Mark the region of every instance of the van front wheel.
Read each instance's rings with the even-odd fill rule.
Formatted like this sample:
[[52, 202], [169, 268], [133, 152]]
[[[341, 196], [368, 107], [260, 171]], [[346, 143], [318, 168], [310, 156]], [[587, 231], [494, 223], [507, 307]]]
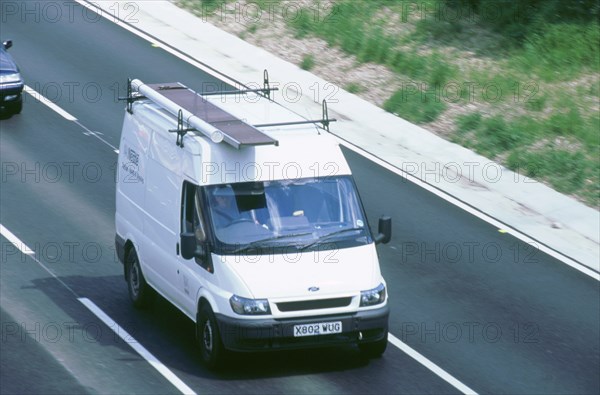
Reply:
[[151, 297], [151, 290], [149, 286], [146, 282], [142, 272], [139, 260], [135, 249], [131, 248], [126, 258], [127, 272], [127, 279], [129, 294], [134, 307], [139, 308], [144, 308], [150, 303]]
[[221, 366], [224, 358], [225, 350], [222, 343], [217, 323], [211, 308], [206, 304], [200, 308], [196, 324], [197, 339], [200, 347], [202, 362], [210, 369], [215, 369]]

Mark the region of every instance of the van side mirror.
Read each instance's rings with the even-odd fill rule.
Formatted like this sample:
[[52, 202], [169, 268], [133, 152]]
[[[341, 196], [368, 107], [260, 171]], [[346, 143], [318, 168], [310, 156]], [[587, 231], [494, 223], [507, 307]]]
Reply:
[[205, 248], [205, 244], [198, 245], [194, 233], [190, 232], [183, 232], [180, 237], [181, 251], [181, 255], [184, 259], [188, 260], [194, 258], [204, 258], [206, 254]]
[[4, 41], [2, 44], [5, 50], [7, 50], [12, 47], [13, 43], [12, 44], [12, 40], [6, 40], [8, 41]]
[[188, 232], [182, 233], [180, 238], [181, 250], [181, 255], [184, 259], [188, 260], [194, 258], [196, 250], [197, 245], [196, 240], [194, 233]]
[[377, 244], [381, 243], [386, 244], [391, 240], [392, 230], [392, 221], [391, 217], [387, 216], [383, 216], [379, 219], [378, 230], [378, 234], [375, 238], [375, 243]]

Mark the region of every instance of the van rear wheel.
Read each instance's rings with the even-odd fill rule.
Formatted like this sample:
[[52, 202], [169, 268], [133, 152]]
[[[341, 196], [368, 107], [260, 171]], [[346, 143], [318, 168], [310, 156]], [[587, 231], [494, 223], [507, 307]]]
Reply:
[[210, 369], [216, 369], [221, 366], [225, 357], [225, 349], [224, 349], [216, 320], [212, 310], [207, 304], [206, 304], [201, 307], [197, 317], [196, 328], [197, 338], [200, 348], [202, 362]]
[[127, 281], [130, 298], [135, 308], [143, 308], [148, 306], [151, 300], [151, 292], [152, 292], [143, 275], [138, 257], [135, 249], [131, 248], [126, 258], [127, 272]]

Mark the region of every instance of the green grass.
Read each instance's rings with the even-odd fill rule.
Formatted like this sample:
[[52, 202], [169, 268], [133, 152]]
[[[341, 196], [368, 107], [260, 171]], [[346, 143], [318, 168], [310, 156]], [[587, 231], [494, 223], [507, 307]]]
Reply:
[[[507, 154], [506, 164], [510, 169], [533, 178], [546, 181], [557, 191], [577, 195], [593, 206], [598, 206], [600, 199], [600, 159], [598, 155], [600, 145], [599, 140], [600, 125], [597, 116], [583, 117], [576, 107], [572, 107], [563, 112], [555, 112], [546, 119], [536, 120], [529, 117], [521, 117], [507, 122], [502, 116], [484, 117], [477, 112], [457, 117], [457, 130], [452, 136], [452, 140], [472, 149], [485, 156], [492, 158], [502, 154]], [[570, 147], [558, 146], [553, 142], [559, 139]], [[540, 141], [547, 141], [542, 147], [538, 147]]]
[[[548, 183], [559, 191], [576, 195], [594, 207], [600, 205], [600, 117], [597, 109], [600, 96], [600, 25], [598, 21], [600, 5], [589, 6], [593, 1], [562, 2], [558, 0], [522, 0], [521, 5], [507, 0], [502, 9], [503, 15], [496, 19], [484, 18], [474, 22], [466, 17], [456, 20], [443, 20], [429, 13], [424, 20], [417, 11], [407, 18], [406, 0], [336, 0], [327, 4], [317, 0], [312, 4], [305, 4], [296, 17], [285, 20], [295, 37], [318, 37], [355, 58], [358, 63], [368, 62], [383, 65], [395, 73], [402, 86], [384, 102], [384, 109], [417, 124], [427, 123], [438, 119], [451, 104], [449, 98], [423, 89], [441, 89], [450, 82], [462, 87], [457, 104], [473, 106], [476, 111], [453, 119], [457, 128], [448, 135], [451, 140], [537, 179]], [[435, 4], [458, 4], [483, 8], [492, 5], [497, 9], [497, 0], [424, 0], [408, 4], [421, 8], [436, 9]], [[235, 0], [179, 0], [185, 7], [217, 13], [224, 1], [231, 7]], [[343, 87], [350, 93], [360, 93], [367, 89], [367, 84], [360, 81], [347, 81]], [[314, 69], [317, 55], [306, 54], [302, 59], [300, 67], [305, 70]], [[273, 7], [280, 10], [273, 0], [258, 0], [252, 2], [263, 10]], [[256, 32], [259, 27], [255, 21], [241, 35]], [[474, 64], [468, 60], [474, 56], [483, 62]], [[513, 14], [534, 8], [535, 13]], [[469, 90], [466, 84], [474, 84], [474, 91]]]
[[385, 20], [375, 16], [384, 4], [388, 6], [402, 5], [402, 1], [363, 1], [344, 0], [336, 2], [335, 13], [329, 18], [315, 18], [314, 12], [306, 8], [299, 16], [290, 22], [296, 37], [301, 38], [310, 34], [322, 38], [327, 41], [330, 46], [337, 46], [347, 53], [355, 56], [359, 62], [371, 62], [386, 65], [401, 74], [432, 84], [443, 84], [455, 75], [457, 71], [456, 67], [450, 64], [438, 53], [428, 54], [419, 53], [415, 50], [407, 51], [398, 47], [402, 40], [402, 35], [388, 33], [385, 24]]
[[445, 43], [453, 42], [458, 39], [463, 31], [463, 25], [455, 21], [447, 21], [440, 18], [426, 18], [417, 21], [415, 24], [415, 31], [412, 33], [411, 38], [420, 43], [426, 43], [433, 40], [434, 41]]
[[587, 188], [587, 194], [593, 193], [594, 186], [585, 181], [595, 179], [597, 184], [597, 163], [589, 159], [580, 151], [573, 152], [555, 147], [551, 144], [549, 144], [541, 150], [537, 151], [531, 151], [524, 149], [514, 150], [508, 157], [507, 162], [507, 166], [511, 169], [532, 178], [546, 180], [559, 192], [567, 193], [582, 192]]
[[384, 104], [384, 109], [389, 112], [396, 114], [405, 119], [414, 123], [421, 123], [434, 121], [446, 108], [445, 102], [435, 97], [435, 95], [427, 94], [420, 90], [416, 92], [406, 89], [401, 89], [392, 95]]
[[593, 96], [600, 97], [600, 80], [599, 80], [594, 83], [590, 84], [589, 88], [587, 93], [588, 93]]
[[540, 130], [536, 128], [536, 122], [526, 117], [510, 122], [506, 121], [503, 116], [496, 116], [484, 118], [479, 112], [457, 117], [457, 131], [453, 136], [453, 141], [457, 142], [467, 147], [475, 149], [478, 153], [491, 158], [517, 147], [531, 143], [539, 136]]
[[546, 81], [563, 81], [572, 79], [586, 70], [597, 71], [600, 67], [600, 25], [595, 22], [584, 24], [547, 24], [537, 32], [526, 38], [523, 48], [517, 52], [510, 61], [510, 65], [524, 72], [533, 73]]
[[309, 54], [310, 55], [304, 55], [300, 64], [300, 67], [304, 70], [311, 70], [315, 65], [315, 61], [314, 56]]
[[354, 94], [359, 93], [363, 91], [363, 87], [359, 84], [354, 82], [350, 82], [344, 86], [344, 89], [348, 92]]
[[482, 119], [482, 115], [478, 112], [474, 112], [469, 114], [458, 117], [457, 122], [457, 126], [459, 131], [463, 132], [476, 130], [481, 123]]
[[533, 98], [529, 99], [524, 102], [525, 107], [527, 110], [539, 112], [541, 111], [545, 108], [548, 101], [548, 96], [544, 94], [536, 94]]

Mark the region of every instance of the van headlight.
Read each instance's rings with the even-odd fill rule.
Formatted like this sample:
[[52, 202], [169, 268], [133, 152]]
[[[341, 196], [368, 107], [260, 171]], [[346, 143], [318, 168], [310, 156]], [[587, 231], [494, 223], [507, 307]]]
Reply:
[[378, 287], [373, 289], [365, 291], [361, 291], [360, 307], [370, 306], [373, 305], [380, 304], [384, 302], [386, 297], [386, 291], [385, 287], [382, 282]]
[[232, 308], [235, 313], [242, 315], [262, 315], [271, 314], [269, 304], [267, 299], [251, 299], [245, 298], [235, 295], [230, 298], [230, 303]]
[[4, 74], [0, 74], [0, 83], [14, 83], [19, 82], [21, 81], [21, 77], [20, 73], [16, 73]]

